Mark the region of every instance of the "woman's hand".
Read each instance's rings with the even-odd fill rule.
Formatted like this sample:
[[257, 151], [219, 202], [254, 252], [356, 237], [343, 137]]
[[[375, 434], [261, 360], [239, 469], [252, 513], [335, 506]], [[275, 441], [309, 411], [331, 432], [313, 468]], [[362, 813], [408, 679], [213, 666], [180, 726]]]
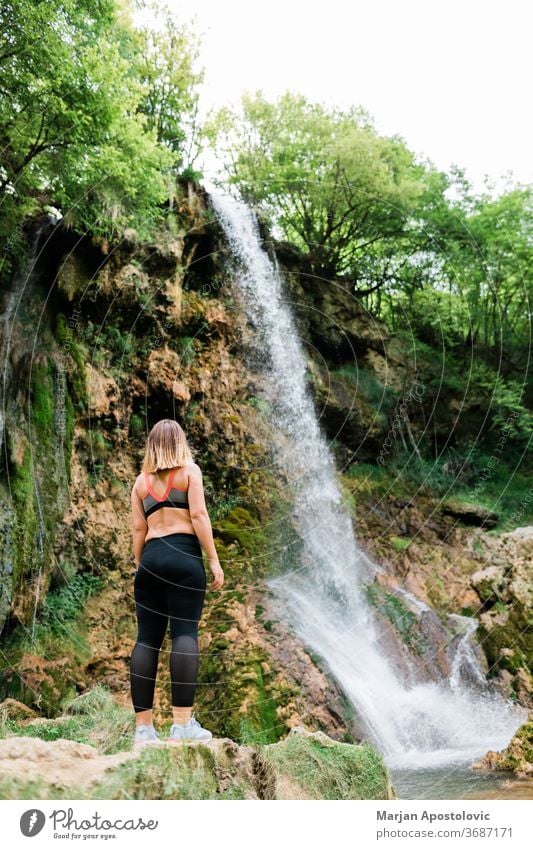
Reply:
[[209, 565], [213, 576], [213, 580], [210, 586], [212, 590], [220, 589], [224, 582], [224, 574], [219, 562], [217, 561], [212, 561]]

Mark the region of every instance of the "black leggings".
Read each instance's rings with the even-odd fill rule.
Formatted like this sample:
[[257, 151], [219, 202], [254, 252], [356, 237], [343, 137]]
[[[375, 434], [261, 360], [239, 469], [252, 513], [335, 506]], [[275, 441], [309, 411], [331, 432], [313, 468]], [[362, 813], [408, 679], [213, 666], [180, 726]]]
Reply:
[[170, 674], [173, 706], [188, 707], [194, 703], [199, 662], [198, 641], [198, 625], [202, 612], [206, 587], [206, 577], [199, 540], [195, 534], [175, 533], [150, 540], [145, 544], [134, 580], [134, 592], [138, 625], [137, 641], [130, 657], [130, 680], [132, 701], [135, 712], [152, 709], [157, 672], [159, 651], [162, 645], [170, 618], [170, 627], [172, 646], [170, 657]]

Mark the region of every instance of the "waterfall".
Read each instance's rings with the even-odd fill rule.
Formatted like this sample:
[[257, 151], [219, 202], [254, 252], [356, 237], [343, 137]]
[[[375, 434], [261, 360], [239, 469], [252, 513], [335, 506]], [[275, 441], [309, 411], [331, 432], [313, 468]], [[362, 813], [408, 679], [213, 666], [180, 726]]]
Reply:
[[450, 686], [457, 691], [465, 682], [483, 688], [485, 682], [475, 650], [475, 644], [472, 639], [478, 627], [478, 622], [473, 618], [453, 614], [448, 618], [460, 628], [459, 637], [454, 652], [450, 676]]
[[504, 748], [523, 719], [520, 709], [493, 692], [475, 692], [448, 680], [408, 683], [381, 644], [380, 627], [364, 594], [364, 587], [380, 569], [358, 548], [350, 516], [343, 504], [333, 456], [320, 429], [306, 377], [306, 361], [289, 308], [283, 299], [282, 280], [277, 264], [262, 247], [257, 221], [247, 205], [223, 194], [209, 184], [208, 193], [227, 240], [236, 269], [234, 285], [256, 334], [256, 349], [263, 358], [264, 396], [268, 401], [275, 440], [275, 456], [294, 498], [293, 518], [301, 543], [300, 564], [268, 582], [278, 599], [279, 611], [302, 641], [319, 654], [356, 709], [368, 733], [383, 754], [389, 766], [417, 768], [469, 762], [489, 750]]

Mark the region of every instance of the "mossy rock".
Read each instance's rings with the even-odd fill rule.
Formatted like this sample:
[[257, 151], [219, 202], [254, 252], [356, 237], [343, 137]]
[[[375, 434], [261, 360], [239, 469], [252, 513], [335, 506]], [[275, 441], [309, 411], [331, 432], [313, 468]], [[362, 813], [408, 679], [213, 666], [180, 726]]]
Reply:
[[407, 608], [400, 598], [377, 583], [366, 585], [365, 590], [369, 603], [388, 619], [404, 644], [421, 656], [427, 649], [427, 644], [424, 638], [419, 632], [417, 618], [413, 612]]
[[329, 799], [389, 799], [394, 797], [387, 769], [381, 756], [371, 744], [355, 744], [336, 742], [321, 732], [310, 733], [299, 729], [294, 729], [285, 739], [276, 744], [264, 746], [264, 754], [273, 767], [276, 774], [278, 789], [276, 798]]
[[499, 752], [490, 751], [477, 763], [472, 766], [478, 769], [488, 769], [509, 771], [523, 775], [533, 775], [533, 719], [530, 719], [519, 728], [506, 748]]
[[266, 537], [260, 522], [254, 519], [248, 510], [240, 506], [234, 508], [223, 518], [219, 519], [214, 529], [216, 536], [226, 543], [237, 543], [242, 550], [250, 557], [258, 556], [266, 551]]
[[449, 515], [457, 519], [465, 525], [481, 526], [487, 528], [492, 528], [497, 525], [500, 517], [498, 513], [482, 505], [475, 504], [457, 499], [447, 499], [441, 503], [441, 511], [445, 514]]

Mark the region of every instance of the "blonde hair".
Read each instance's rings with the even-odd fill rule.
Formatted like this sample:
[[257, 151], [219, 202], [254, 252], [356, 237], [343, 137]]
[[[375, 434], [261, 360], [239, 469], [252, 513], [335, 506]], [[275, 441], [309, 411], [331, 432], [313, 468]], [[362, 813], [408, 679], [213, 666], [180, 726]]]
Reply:
[[162, 419], [154, 425], [148, 435], [146, 444], [145, 455], [142, 466], [142, 472], [153, 472], [183, 466], [192, 461], [193, 457], [184, 431], [177, 421], [169, 419]]

